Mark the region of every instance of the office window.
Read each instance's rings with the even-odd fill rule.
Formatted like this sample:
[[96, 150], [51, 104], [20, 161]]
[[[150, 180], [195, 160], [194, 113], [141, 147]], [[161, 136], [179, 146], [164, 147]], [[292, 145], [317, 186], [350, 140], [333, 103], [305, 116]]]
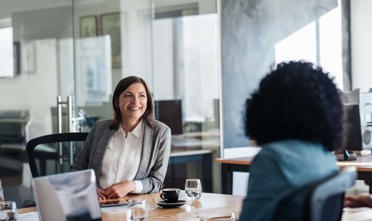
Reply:
[[341, 6], [340, 4], [335, 8], [314, 21], [277, 43], [275, 47], [275, 59], [276, 63], [287, 60], [297, 60], [301, 59], [309, 61], [321, 66], [335, 77], [335, 81], [339, 88], [343, 89], [342, 57], [342, 43], [341, 20]]
[[0, 26], [0, 40], [1, 38], [0, 45], [0, 77], [12, 77], [14, 76], [13, 55], [13, 30], [11, 26], [3, 27]]

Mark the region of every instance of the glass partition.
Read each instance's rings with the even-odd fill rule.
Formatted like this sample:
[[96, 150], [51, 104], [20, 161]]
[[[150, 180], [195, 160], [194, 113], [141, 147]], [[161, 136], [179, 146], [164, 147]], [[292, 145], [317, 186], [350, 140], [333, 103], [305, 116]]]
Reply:
[[[183, 186], [185, 177], [194, 176], [201, 176], [202, 172], [193, 173], [195, 165], [201, 171], [200, 159], [207, 159], [212, 166], [212, 155], [217, 158], [219, 147], [219, 72], [218, 21], [215, 1], [177, 2], [172, 1], [128, 0], [102, 0], [98, 1], [82, 0], [7, 0], [1, 2], [0, 13], [0, 29], [9, 30], [9, 43], [5, 45], [13, 55], [6, 55], [9, 60], [0, 59], [10, 65], [0, 78], [0, 100], [2, 101], [0, 127], [9, 125], [9, 121], [19, 123], [6, 132], [13, 132], [14, 141], [8, 139], [0, 141], [1, 177], [5, 189], [15, 187], [18, 192], [20, 185], [29, 189], [31, 182], [25, 151], [25, 145], [28, 140], [43, 135], [65, 130], [88, 131], [95, 121], [112, 118], [111, 101], [113, 89], [121, 78], [131, 75], [136, 75], [145, 79], [152, 90], [156, 103], [176, 100], [178, 105], [177, 113], [168, 112], [165, 116], [177, 116], [178, 130], [174, 129], [171, 164], [181, 168], [185, 173], [179, 185]], [[164, 113], [159, 106], [156, 110], [160, 120], [164, 121]], [[210, 172], [206, 171], [209, 175], [206, 186], [212, 191]], [[178, 163], [187, 160], [186, 166]], [[61, 117], [62, 125], [57, 124]], [[181, 158], [185, 156], [192, 156], [192, 158]], [[62, 97], [57, 102], [57, 95]], [[171, 179], [174, 174], [167, 174]], [[217, 168], [213, 172], [218, 175]], [[174, 109], [166, 107], [167, 111]], [[66, 106], [70, 101], [71, 107]], [[60, 116], [58, 110], [61, 105]]]
[[[220, 76], [219, 68], [220, 64], [219, 51], [219, 30], [218, 17], [216, 9], [216, 1], [199, 1], [192, 3], [178, 3], [170, 1], [154, 1], [154, 18], [152, 22], [153, 48], [153, 91], [157, 117], [172, 128], [172, 155], [181, 155], [192, 154], [195, 158], [203, 156], [211, 156], [210, 159], [214, 159], [219, 156], [220, 140], [219, 120]], [[214, 165], [214, 173], [218, 172], [218, 167], [207, 159], [205, 162], [189, 160], [184, 164], [175, 164], [166, 176], [172, 176], [172, 182], [166, 182], [165, 186], [178, 186], [182, 188], [186, 177], [201, 178], [207, 192], [215, 191], [219, 188], [217, 175], [213, 175], [214, 186], [208, 184], [208, 178], [201, 168]]]
[[[151, 24], [151, 2], [146, 0], [137, 1], [121, 0], [107, 0], [97, 1], [75, 0], [74, 5], [75, 57], [75, 64], [74, 68], [76, 84], [76, 93], [77, 111], [86, 119], [112, 119], [112, 113], [111, 101], [113, 90], [119, 80], [126, 76], [135, 75], [144, 78], [149, 85], [153, 85], [152, 79]], [[83, 130], [89, 130], [89, 125], [84, 124]]]
[[[73, 96], [74, 86], [72, 69], [74, 62], [71, 52], [73, 35], [73, 15], [72, 10], [73, 4], [71, 0], [6, 0], [0, 2], [0, 27], [1, 33], [7, 35], [8, 41], [1, 37], [0, 48], [0, 61], [2, 69], [6, 67], [8, 71], [1, 71], [0, 78], [0, 98], [1, 102], [0, 115], [0, 178], [4, 187], [5, 199], [15, 200], [20, 206], [25, 199], [32, 199], [31, 184], [31, 176], [29, 171], [25, 148], [26, 142], [32, 138], [47, 134], [52, 133], [52, 118], [51, 107], [56, 106], [56, 95], [69, 96]], [[10, 32], [2, 33], [4, 29], [10, 30]], [[3, 50], [4, 43], [6, 47], [8, 50]], [[67, 58], [61, 61], [61, 57]], [[59, 83], [63, 80], [64, 84]], [[6, 64], [4, 58], [7, 58]]]
[[[168, 1], [147, 1], [111, 0], [93, 1], [77, 0], [74, 1], [75, 65], [76, 95], [77, 111], [85, 118], [90, 117], [96, 119], [108, 119], [112, 118], [111, 104], [112, 92], [117, 83], [121, 78], [131, 75], [136, 75], [144, 78], [151, 88], [155, 102], [155, 111], [157, 119], [169, 125], [172, 130], [172, 156], [193, 156], [185, 163], [170, 162], [178, 169], [186, 172], [179, 179], [179, 183], [166, 182], [167, 185], [183, 186], [185, 176], [202, 176], [202, 170], [197, 159], [205, 155], [212, 159], [218, 156], [220, 144], [219, 139], [219, 93], [220, 76], [219, 72], [218, 19], [215, 1], [180, 2]], [[174, 180], [176, 175], [170, 172], [166, 175]], [[83, 130], [89, 130], [88, 126], [83, 126]], [[208, 191], [212, 191], [212, 185], [209, 185]], [[214, 164], [210, 159], [209, 164]], [[191, 171], [197, 171], [194, 175]], [[199, 168], [193, 170], [195, 166]]]

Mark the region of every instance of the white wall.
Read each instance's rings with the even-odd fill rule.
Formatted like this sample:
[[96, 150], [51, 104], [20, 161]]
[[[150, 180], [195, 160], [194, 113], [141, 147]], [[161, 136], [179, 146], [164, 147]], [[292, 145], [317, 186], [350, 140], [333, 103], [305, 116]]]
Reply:
[[359, 88], [364, 89], [372, 87], [372, 65], [371, 61], [372, 57], [372, 43], [371, 39], [372, 35], [372, 19], [371, 15], [372, 9], [372, 0], [350, 0], [351, 14], [351, 46], [352, 68], [352, 89]]

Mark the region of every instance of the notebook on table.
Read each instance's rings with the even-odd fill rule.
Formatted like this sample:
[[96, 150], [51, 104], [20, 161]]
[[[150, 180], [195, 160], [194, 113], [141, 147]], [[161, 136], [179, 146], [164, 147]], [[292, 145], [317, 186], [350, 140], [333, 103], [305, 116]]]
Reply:
[[83, 170], [39, 177], [33, 179], [33, 187], [34, 195], [39, 215], [40, 221], [61, 220], [65, 220], [70, 221], [75, 220], [79, 220], [83, 221], [88, 220], [101, 220], [101, 213], [96, 191], [96, 181], [94, 171], [90, 169], [86, 170]]

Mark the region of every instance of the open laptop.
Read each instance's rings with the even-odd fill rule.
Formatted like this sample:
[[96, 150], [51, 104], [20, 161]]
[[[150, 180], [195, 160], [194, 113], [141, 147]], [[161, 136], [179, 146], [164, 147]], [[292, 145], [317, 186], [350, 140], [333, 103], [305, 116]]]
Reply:
[[33, 179], [33, 187], [34, 195], [39, 215], [40, 221], [61, 220], [69, 221], [76, 220], [82, 221], [101, 220], [101, 214], [96, 191], [96, 181], [94, 171], [90, 169], [86, 170], [83, 170], [39, 177]]

